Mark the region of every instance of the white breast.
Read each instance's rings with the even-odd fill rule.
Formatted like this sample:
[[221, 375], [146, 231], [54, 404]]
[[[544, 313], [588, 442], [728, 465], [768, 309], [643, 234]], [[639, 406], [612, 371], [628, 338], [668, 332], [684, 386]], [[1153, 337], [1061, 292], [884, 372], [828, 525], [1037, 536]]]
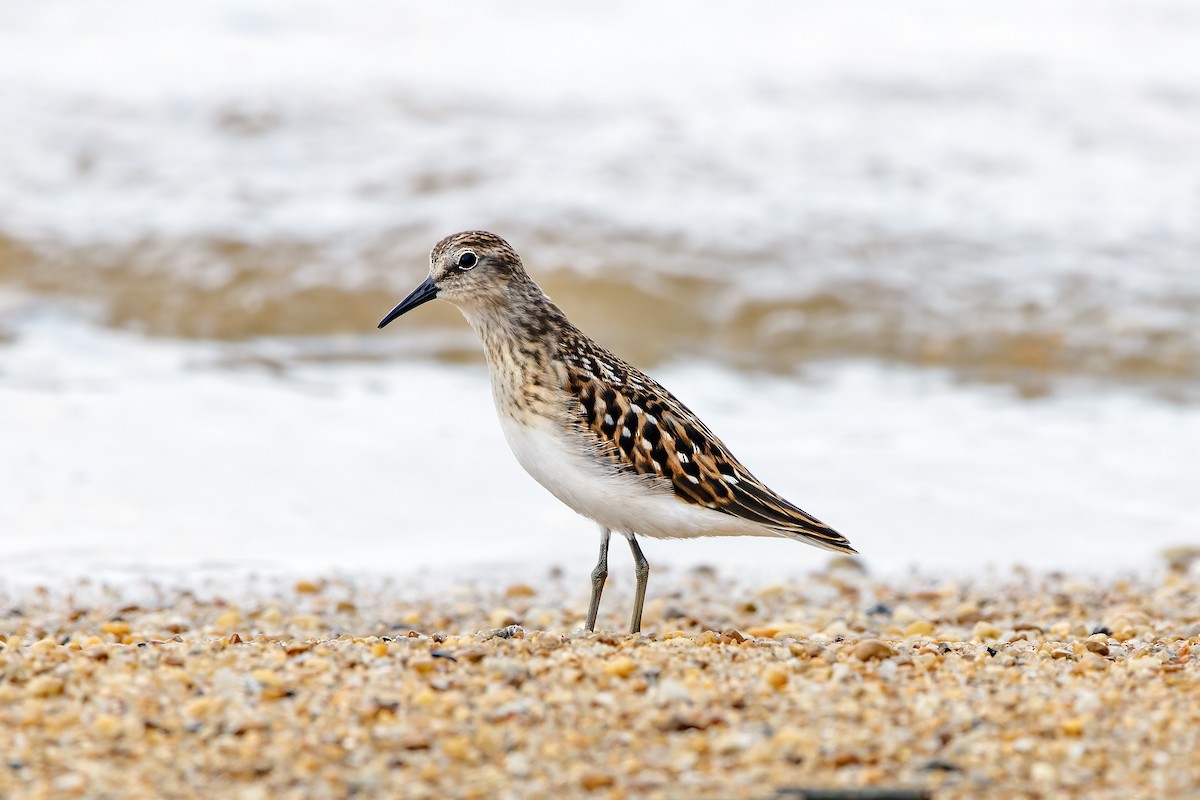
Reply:
[[734, 535], [779, 535], [753, 523], [715, 511], [694, 506], [676, 498], [667, 484], [616, 471], [593, 458], [582, 442], [550, 418], [534, 417], [529, 424], [502, 413], [500, 419], [505, 436], [518, 461], [530, 475], [562, 502], [584, 516], [618, 532], [661, 538]]

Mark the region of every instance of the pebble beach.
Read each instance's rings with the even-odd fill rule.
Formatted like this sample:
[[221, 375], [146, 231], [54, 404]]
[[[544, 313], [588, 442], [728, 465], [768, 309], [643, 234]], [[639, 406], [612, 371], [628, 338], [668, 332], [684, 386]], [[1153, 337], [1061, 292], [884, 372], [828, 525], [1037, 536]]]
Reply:
[[1096, 578], [1017, 571], [971, 579], [873, 578], [849, 561], [792, 581], [755, 585], [704, 567], [665, 576], [652, 586], [643, 635], [623, 634], [628, 593], [619, 584], [606, 598], [599, 633], [581, 633], [584, 592], [557, 572], [530, 583], [415, 590], [399, 581], [342, 577], [181, 586], [76, 580], [69, 585], [0, 588], [4, 606], [0, 640], [0, 797], [799, 797], [808, 796], [987, 797], [1186, 797], [1200, 786], [1200, 584], [1185, 558], [1152, 575]]
[[[0, 799], [649, 798], [859, 800], [1200, 797], [1200, 268], [1200, 7], [1188, 0], [809, 3], [424, 3], [248, 0], [0, 2], [0, 756]], [[461, 230], [493, 230], [520, 252], [529, 273], [580, 330], [672, 391], [762, 482], [848, 536], [861, 560], [838, 559], [776, 536], [656, 540], [635, 524], [652, 567], [641, 635], [628, 635], [634, 566], [615, 552], [595, 634], [583, 633], [597, 528], [543, 490], [512, 457], [478, 336], [449, 303], [430, 303], [380, 332], [377, 322], [428, 275], [430, 247]]]

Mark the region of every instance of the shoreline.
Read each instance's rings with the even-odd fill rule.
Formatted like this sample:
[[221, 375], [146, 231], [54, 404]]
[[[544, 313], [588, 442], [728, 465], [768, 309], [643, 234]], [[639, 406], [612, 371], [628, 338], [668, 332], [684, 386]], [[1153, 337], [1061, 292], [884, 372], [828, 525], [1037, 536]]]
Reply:
[[578, 633], [587, 594], [561, 578], [476, 591], [460, 586], [402, 597], [386, 581], [364, 586], [344, 577], [265, 583], [228, 596], [186, 584], [136, 592], [82, 581], [52, 589], [6, 587], [0, 651], [0, 794], [7, 796], [278, 796], [535, 797], [545, 796], [770, 797], [787, 788], [908, 788], [940, 798], [1048, 794], [1100, 797], [1187, 791], [1200, 783], [1200, 578], [1182, 566], [1139, 578], [1101, 578], [1013, 571], [1005, 580], [876, 578], [853, 569], [833, 569], [788, 582], [752, 586], [704, 569], [662, 576], [647, 603], [644, 636], [623, 634], [630, 591], [620, 584], [604, 598], [600, 634]]

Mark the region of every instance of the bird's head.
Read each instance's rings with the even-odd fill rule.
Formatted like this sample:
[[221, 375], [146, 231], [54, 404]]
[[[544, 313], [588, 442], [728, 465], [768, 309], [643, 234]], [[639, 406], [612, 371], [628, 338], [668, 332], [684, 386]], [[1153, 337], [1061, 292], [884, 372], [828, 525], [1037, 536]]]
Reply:
[[484, 308], [505, 305], [513, 283], [527, 281], [520, 258], [507, 242], [494, 234], [483, 231], [469, 231], [451, 235], [442, 240], [430, 251], [430, 276], [386, 315], [378, 324], [380, 329], [408, 311], [433, 299], [442, 299], [451, 302], [470, 317], [472, 313]]

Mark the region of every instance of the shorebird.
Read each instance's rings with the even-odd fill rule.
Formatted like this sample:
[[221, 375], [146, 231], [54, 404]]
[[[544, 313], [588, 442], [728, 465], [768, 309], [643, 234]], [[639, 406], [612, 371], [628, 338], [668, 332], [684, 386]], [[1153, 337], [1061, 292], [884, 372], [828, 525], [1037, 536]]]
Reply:
[[575, 327], [525, 271], [520, 257], [504, 239], [485, 231], [467, 231], [444, 238], [431, 250], [429, 277], [379, 321], [379, 328], [432, 299], [445, 299], [457, 307], [480, 336], [487, 361], [494, 401], [505, 438], [521, 466], [557, 499], [600, 526], [600, 554], [594, 569], [586, 629], [593, 632], [607, 575], [609, 538], [614, 531], [627, 538], [635, 563], [636, 587], [630, 632], [639, 633], [650, 566], [637, 541], [637, 535], [658, 538], [741, 535], [784, 537], [841, 553], [856, 553], [845, 537], [758, 481], [695, 414], [659, 383], [605, 349]]

